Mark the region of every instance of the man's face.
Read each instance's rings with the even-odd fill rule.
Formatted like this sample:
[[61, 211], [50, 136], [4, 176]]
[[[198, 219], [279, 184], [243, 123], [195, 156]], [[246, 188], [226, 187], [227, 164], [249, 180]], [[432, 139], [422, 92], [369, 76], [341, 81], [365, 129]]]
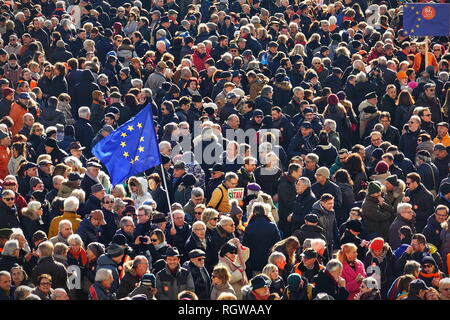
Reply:
[[0, 277], [0, 290], [1, 290], [6, 292], [10, 290], [11, 286], [11, 277], [8, 275], [4, 275]]
[[100, 168], [94, 167], [89, 167], [88, 169], [87, 167], [87, 172], [92, 176], [95, 178], [97, 177], [100, 171]]
[[181, 214], [174, 214], [173, 219], [174, 221], [174, 225], [177, 227], [182, 227], [184, 224], [184, 216]]
[[435, 95], [435, 87], [429, 87], [431, 88], [427, 88], [425, 91], [425, 95], [430, 98], [434, 97]]
[[104, 197], [103, 202], [103, 206], [106, 210], [111, 211], [113, 211], [114, 205], [114, 197], [110, 196], [106, 197]]
[[166, 262], [168, 267], [170, 270], [174, 270], [178, 267], [179, 263], [179, 257], [174, 256], [170, 256], [166, 258]]
[[442, 209], [438, 210], [436, 210], [435, 215], [436, 221], [441, 224], [442, 223], [446, 221], [448, 217], [446, 210]]
[[395, 99], [396, 95], [396, 88], [394, 87], [387, 90], [387, 92], [388, 96], [393, 99]]
[[253, 172], [256, 168], [256, 164], [255, 162], [251, 162], [248, 164], [244, 164], [244, 168], [249, 172]]
[[273, 110], [271, 112], [272, 120], [275, 121], [279, 120], [281, 117], [282, 113], [277, 112], [279, 111]]
[[193, 231], [198, 238], [199, 236], [199, 239], [205, 239], [206, 233], [206, 227], [203, 225], [199, 225], [194, 228], [193, 227]]
[[2, 200], [8, 207], [12, 208], [14, 206], [15, 198], [13, 195], [7, 194], [9, 195], [7, 195], [3, 197], [2, 196]]
[[205, 257], [196, 257], [198, 258], [193, 258], [189, 260], [195, 265], [195, 266], [199, 268], [203, 268], [205, 265]]
[[386, 130], [389, 127], [390, 123], [390, 121], [388, 117], [382, 117], [381, 119], [380, 117], [380, 122]]
[[412, 220], [415, 215], [415, 212], [411, 209], [413, 208], [408, 208], [404, 210], [403, 209], [401, 216], [407, 220]]
[[235, 230], [235, 226], [234, 222], [228, 222], [226, 225], [222, 226], [224, 230], [228, 233], [233, 233]]
[[323, 185], [324, 184], [326, 183], [327, 179], [327, 178], [320, 174], [316, 173], [315, 176], [316, 182], [318, 182], [318, 183]]
[[413, 247], [414, 252], [423, 252], [423, 251], [425, 247], [425, 245], [420, 243], [419, 243], [417, 239], [412, 239], [411, 244], [412, 249]]
[[450, 284], [443, 284], [445, 285], [440, 285], [439, 287], [439, 291], [441, 294], [443, 296], [448, 299], [450, 299]]
[[316, 260], [317, 259], [313, 258], [309, 259], [304, 256], [303, 255], [302, 260], [303, 263], [306, 267], [311, 268], [313, 266]]
[[437, 129], [437, 133], [439, 137], [443, 137], [448, 133], [449, 129], [444, 126], [438, 126]]
[[420, 124], [417, 120], [413, 119], [414, 120], [410, 120], [409, 119], [408, 124], [410, 131], [414, 132], [418, 130], [420, 125]]
[[371, 138], [371, 142], [373, 146], [378, 147], [381, 145], [382, 141], [381, 136], [377, 134], [374, 134]]
[[256, 291], [254, 292], [261, 296], [268, 296], [270, 293], [269, 287], [267, 286], [264, 286], [264, 287], [253, 290]]
[[144, 210], [139, 210], [137, 215], [138, 223], [139, 224], [143, 224], [147, 222], [150, 218], [150, 217], [145, 214]]
[[61, 234], [63, 238], [67, 239], [69, 236], [73, 234], [73, 230], [71, 225], [67, 224], [66, 224], [64, 225], [63, 225], [60, 231]]
[[301, 130], [300, 128], [302, 136], [306, 137], [310, 135], [312, 133], [312, 129], [310, 128], [305, 128], [301, 127]]
[[193, 203], [195, 206], [199, 204], [202, 204], [204, 201], [204, 196], [197, 196], [199, 197], [192, 196], [191, 199]]
[[103, 199], [105, 196], [105, 190], [103, 190], [93, 193], [91, 194], [98, 199]]
[[329, 200], [324, 202], [325, 201], [321, 201], [321, 203], [323, 207], [324, 208], [329, 211], [332, 211], [334, 206], [334, 200], [332, 199]]
[[406, 187], [410, 189], [411, 190], [415, 190], [418, 186], [417, 182], [413, 182], [410, 178], [406, 178]]
[[347, 153], [342, 153], [344, 154], [340, 154], [338, 155], [340, 163], [344, 164], [345, 162], [346, 164], [349, 154]]
[[238, 179], [233, 178], [231, 179], [230, 180], [225, 182], [227, 188], [233, 188], [237, 186], [238, 184]]
[[[431, 122], [431, 113], [427, 108], [423, 113], [422, 117], [421, 115], [421, 120], [425, 122]], [[438, 128], [439, 130], [439, 127]]]

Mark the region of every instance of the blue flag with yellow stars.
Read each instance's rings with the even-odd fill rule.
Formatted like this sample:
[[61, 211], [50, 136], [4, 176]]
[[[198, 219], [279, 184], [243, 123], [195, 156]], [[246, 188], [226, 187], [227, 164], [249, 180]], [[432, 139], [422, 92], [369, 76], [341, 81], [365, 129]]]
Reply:
[[143, 172], [148, 169], [156, 166], [161, 163], [158, 143], [153, 121], [151, 106], [147, 105], [133, 118], [129, 120], [98, 143], [93, 147], [92, 152], [108, 169], [111, 179], [113, 185], [121, 183], [129, 177]]
[[407, 3], [403, 5], [403, 28], [408, 36], [450, 36], [450, 4], [422, 3]]

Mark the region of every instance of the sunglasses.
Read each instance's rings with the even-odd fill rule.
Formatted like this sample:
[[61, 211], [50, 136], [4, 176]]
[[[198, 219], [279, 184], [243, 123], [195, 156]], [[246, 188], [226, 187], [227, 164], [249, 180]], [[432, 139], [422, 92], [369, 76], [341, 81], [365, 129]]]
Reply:
[[114, 204], [114, 201], [107, 201], [105, 202], [103, 203], [105, 204]]
[[49, 282], [41, 282], [40, 285], [46, 286], [50, 286], [52, 284]]
[[150, 239], [152, 243], [153, 242], [157, 242], [159, 240], [157, 239]]
[[204, 257], [200, 257], [196, 259], [198, 260], [196, 261], [202, 261], [206, 259]]
[[217, 217], [212, 219], [211, 220], [219, 221], [218, 220], [220, 219]]
[[2, 198], [6, 201], [11, 201], [15, 200], [15, 198]]
[[430, 117], [432, 115], [430, 114], [425, 114], [422, 116], [426, 117]]
[[201, 215], [203, 213], [201, 212], [195, 212], [196, 215]]

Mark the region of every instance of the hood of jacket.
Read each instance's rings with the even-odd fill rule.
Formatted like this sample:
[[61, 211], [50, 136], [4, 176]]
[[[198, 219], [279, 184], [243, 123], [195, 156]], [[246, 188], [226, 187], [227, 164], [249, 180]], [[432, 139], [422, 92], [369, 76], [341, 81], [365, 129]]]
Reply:
[[[130, 185], [132, 182], [138, 186], [138, 195], [142, 196], [143, 195], [148, 191], [148, 184], [146, 180], [142, 177], [131, 177], [129, 180], [128, 184], [130, 187]], [[130, 188], [131, 191], [131, 187], [128, 188]]]
[[117, 266], [117, 265], [111, 258], [108, 254], [103, 254], [98, 258], [97, 263], [98, 270], [100, 266], [112, 266], [116, 268]]
[[398, 180], [399, 184], [398, 186], [394, 186], [394, 190], [392, 192], [395, 198], [397, 198], [402, 195], [403, 192], [405, 191], [406, 187], [405, 183], [401, 180], [400, 179]]
[[292, 86], [290, 82], [288, 81], [284, 81], [280, 82], [276, 82], [275, 81], [274, 86], [282, 90], [288, 91], [289, 89], [289, 92], [292, 88]]
[[320, 148], [324, 150], [328, 150], [332, 148], [334, 146], [330, 143], [327, 145], [317, 145], [318, 148]]

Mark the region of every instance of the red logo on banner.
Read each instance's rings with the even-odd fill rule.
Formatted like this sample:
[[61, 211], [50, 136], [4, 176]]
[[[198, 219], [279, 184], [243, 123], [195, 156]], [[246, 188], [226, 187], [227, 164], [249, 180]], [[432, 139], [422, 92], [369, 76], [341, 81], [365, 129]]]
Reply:
[[422, 15], [424, 19], [429, 20], [433, 19], [434, 18], [436, 14], [436, 10], [432, 7], [431, 6], [427, 6], [422, 9]]

